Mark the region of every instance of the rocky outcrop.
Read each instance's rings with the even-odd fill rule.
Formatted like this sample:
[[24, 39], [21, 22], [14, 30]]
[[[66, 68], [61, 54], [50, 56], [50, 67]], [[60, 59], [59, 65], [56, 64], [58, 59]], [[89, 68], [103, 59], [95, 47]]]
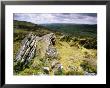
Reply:
[[16, 57], [15, 61], [24, 63], [25, 65], [28, 61], [29, 63], [29, 59], [30, 60], [35, 56], [36, 48], [36, 43], [38, 42], [39, 38], [36, 36], [35, 36], [31, 33], [22, 41], [21, 46], [21, 47], [16, 56]]
[[[48, 34], [41, 37], [39, 37], [35, 35], [32, 33], [31, 33], [25, 37], [22, 41], [21, 43], [21, 47], [18, 52], [15, 59], [15, 63], [16, 63], [14, 67], [15, 71], [19, 71], [21, 69], [25, 68], [34, 58], [35, 57], [39, 56], [43, 58], [45, 57], [46, 58], [56, 58], [58, 57], [58, 53], [55, 47], [54, 48], [55, 42], [55, 38], [56, 40], [55, 34], [53, 33]], [[48, 69], [46, 68], [43, 69], [48, 73]]]
[[15, 64], [16, 62], [15, 66], [14, 66], [16, 71], [23, 69], [23, 67], [25, 67], [32, 59], [35, 55], [36, 51], [36, 44], [39, 40], [40, 38], [39, 37], [34, 35], [33, 35], [31, 32], [28, 36], [23, 39], [21, 43], [21, 47], [17, 54], [15, 60]]
[[55, 41], [56, 37], [54, 33], [50, 33], [50, 34], [45, 35], [41, 38], [49, 45], [47, 46], [54, 45], [55, 45]]

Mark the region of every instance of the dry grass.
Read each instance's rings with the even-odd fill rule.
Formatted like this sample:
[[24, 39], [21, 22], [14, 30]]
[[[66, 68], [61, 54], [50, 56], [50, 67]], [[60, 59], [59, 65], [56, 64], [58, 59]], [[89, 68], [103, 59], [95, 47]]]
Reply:
[[69, 43], [62, 41], [64, 42], [57, 40], [57, 44], [56, 47], [59, 53], [60, 57], [60, 61], [63, 65], [65, 72], [68, 73], [70, 71], [79, 72], [83, 73], [84, 71], [82, 67], [80, 66], [83, 61], [85, 60], [91, 62], [88, 64], [92, 64], [92, 66], [96, 66], [97, 63], [96, 62], [97, 55], [96, 50], [83, 48], [83, 47], [72, 46], [72, 48], [69, 44]]

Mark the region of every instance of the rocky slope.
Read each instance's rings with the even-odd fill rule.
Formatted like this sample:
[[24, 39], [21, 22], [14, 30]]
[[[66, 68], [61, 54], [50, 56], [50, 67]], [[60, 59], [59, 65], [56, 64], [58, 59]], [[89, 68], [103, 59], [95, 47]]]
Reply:
[[49, 72], [53, 72], [53, 74], [55, 74], [62, 71], [63, 66], [62, 65], [59, 61], [58, 58], [59, 58], [57, 49], [54, 47], [55, 43], [55, 41], [56, 37], [54, 33], [52, 33], [45, 35], [41, 37], [37, 36], [32, 33], [30, 33], [22, 40], [21, 45], [21, 46], [17, 54], [14, 62], [15, 64], [14, 63], [14, 68], [15, 72], [18, 72], [23, 70], [29, 66], [31, 62], [31, 65], [34, 67], [38, 66], [37, 65], [37, 63], [33, 64], [34, 63], [34, 59], [37, 58], [37, 60], [40, 58], [47, 59], [43, 61], [47, 61], [49, 62], [47, 66], [43, 66], [39, 69], [43, 68], [42, 69], [44, 72], [44, 74], [49, 74]]

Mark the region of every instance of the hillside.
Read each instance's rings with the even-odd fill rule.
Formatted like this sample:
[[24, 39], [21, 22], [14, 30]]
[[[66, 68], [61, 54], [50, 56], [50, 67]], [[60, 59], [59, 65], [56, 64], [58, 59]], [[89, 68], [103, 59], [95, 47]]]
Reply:
[[14, 45], [13, 43], [14, 49], [14, 54], [13, 52], [14, 58], [13, 57], [14, 63], [14, 75], [89, 75], [87, 74], [92, 73], [96, 74], [97, 72], [97, 39], [96, 35], [97, 35], [96, 25], [82, 25], [62, 24], [45, 24], [40, 25], [31, 23], [30, 22], [20, 21], [16, 21], [15, 19], [14, 24]]
[[72, 24], [64, 23], [66, 24], [60, 23], [54, 23], [50, 24], [40, 24], [43, 26], [53, 31], [57, 31], [61, 32], [75, 36], [80, 37], [78, 36], [85, 37], [96, 37], [97, 33], [97, 25], [82, 24]]

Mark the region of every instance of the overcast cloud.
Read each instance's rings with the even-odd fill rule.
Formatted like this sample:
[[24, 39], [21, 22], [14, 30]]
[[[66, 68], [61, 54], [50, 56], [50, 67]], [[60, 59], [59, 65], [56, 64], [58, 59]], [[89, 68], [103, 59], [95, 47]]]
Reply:
[[95, 13], [33, 13], [35, 14], [31, 13], [15, 13], [14, 16], [14, 20], [26, 21], [38, 24], [54, 23], [67, 23], [82, 24], [97, 24], [97, 14]]

